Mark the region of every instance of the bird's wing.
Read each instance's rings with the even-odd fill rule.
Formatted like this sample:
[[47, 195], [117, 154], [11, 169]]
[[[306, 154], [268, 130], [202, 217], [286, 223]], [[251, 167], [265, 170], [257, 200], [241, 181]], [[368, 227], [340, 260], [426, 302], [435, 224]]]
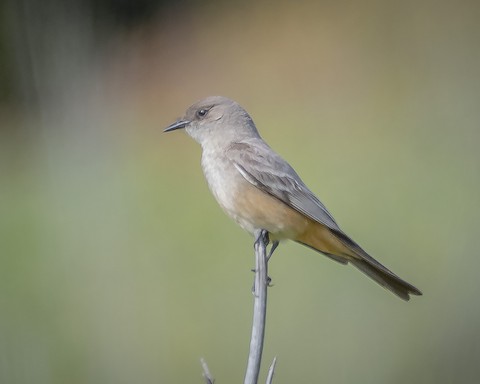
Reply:
[[262, 141], [257, 139], [254, 141], [246, 141], [234, 143], [227, 149], [226, 154], [229, 159], [246, 180], [258, 188], [276, 198], [297, 211], [337, 232], [341, 231], [333, 217], [326, 208], [320, 201], [306, 186], [291, 166]]
[[315, 195], [310, 191], [290, 165], [271, 149], [263, 140], [255, 139], [232, 144], [226, 151], [226, 155], [245, 179], [258, 188], [274, 197], [313, 220], [329, 228], [337, 237], [345, 245], [358, 257], [390, 273], [386, 268], [368, 254], [352, 239], [341, 230], [331, 214]]

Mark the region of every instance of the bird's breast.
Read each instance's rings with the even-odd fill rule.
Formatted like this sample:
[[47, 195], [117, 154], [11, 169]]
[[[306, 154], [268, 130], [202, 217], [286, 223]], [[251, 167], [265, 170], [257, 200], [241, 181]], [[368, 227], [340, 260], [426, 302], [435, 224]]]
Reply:
[[229, 214], [236, 209], [234, 202], [237, 192], [236, 190], [239, 182], [237, 172], [235, 168], [228, 158], [217, 151], [204, 150], [202, 156], [202, 168], [210, 189], [220, 206]]
[[230, 160], [215, 151], [204, 151], [202, 155], [202, 167], [210, 189], [222, 209], [244, 229], [252, 234], [257, 229], [266, 229], [272, 235], [272, 239], [295, 239], [297, 235], [305, 230], [309, 221], [305, 216], [274, 197], [264, 192], [245, 179], [238, 171]]

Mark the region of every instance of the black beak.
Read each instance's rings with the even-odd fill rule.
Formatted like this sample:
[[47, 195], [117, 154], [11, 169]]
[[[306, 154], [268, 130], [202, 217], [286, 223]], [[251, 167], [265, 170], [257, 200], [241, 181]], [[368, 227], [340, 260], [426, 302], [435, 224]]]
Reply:
[[165, 129], [164, 128], [164, 132], [168, 132], [179, 129], [185, 128], [190, 122], [191, 121], [183, 120], [179, 120], [174, 123], [170, 125]]

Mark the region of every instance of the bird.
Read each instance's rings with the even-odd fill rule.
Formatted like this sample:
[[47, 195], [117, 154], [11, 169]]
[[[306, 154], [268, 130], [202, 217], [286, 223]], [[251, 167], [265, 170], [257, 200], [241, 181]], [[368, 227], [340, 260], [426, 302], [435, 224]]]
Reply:
[[239, 103], [222, 96], [210, 96], [191, 105], [186, 111], [185, 115], [163, 130], [167, 132], [182, 129], [202, 146], [201, 165], [210, 190], [222, 209], [245, 230], [253, 235], [259, 230], [266, 230], [272, 243], [270, 256], [282, 240], [292, 240], [318, 252], [341, 264], [351, 264], [376, 282], [402, 299], [408, 301], [411, 295], [422, 295], [421, 291], [395, 274], [371, 256], [357, 243], [342, 230], [325, 206], [306, 185], [294, 169], [262, 139], [251, 116]]

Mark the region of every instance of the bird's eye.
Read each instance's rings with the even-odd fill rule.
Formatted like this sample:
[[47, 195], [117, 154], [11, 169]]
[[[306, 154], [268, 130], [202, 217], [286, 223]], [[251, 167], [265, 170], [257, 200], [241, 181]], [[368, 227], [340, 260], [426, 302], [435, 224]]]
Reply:
[[208, 109], [201, 109], [197, 111], [197, 116], [201, 118], [205, 116], [206, 116], [207, 112], [208, 114]]

